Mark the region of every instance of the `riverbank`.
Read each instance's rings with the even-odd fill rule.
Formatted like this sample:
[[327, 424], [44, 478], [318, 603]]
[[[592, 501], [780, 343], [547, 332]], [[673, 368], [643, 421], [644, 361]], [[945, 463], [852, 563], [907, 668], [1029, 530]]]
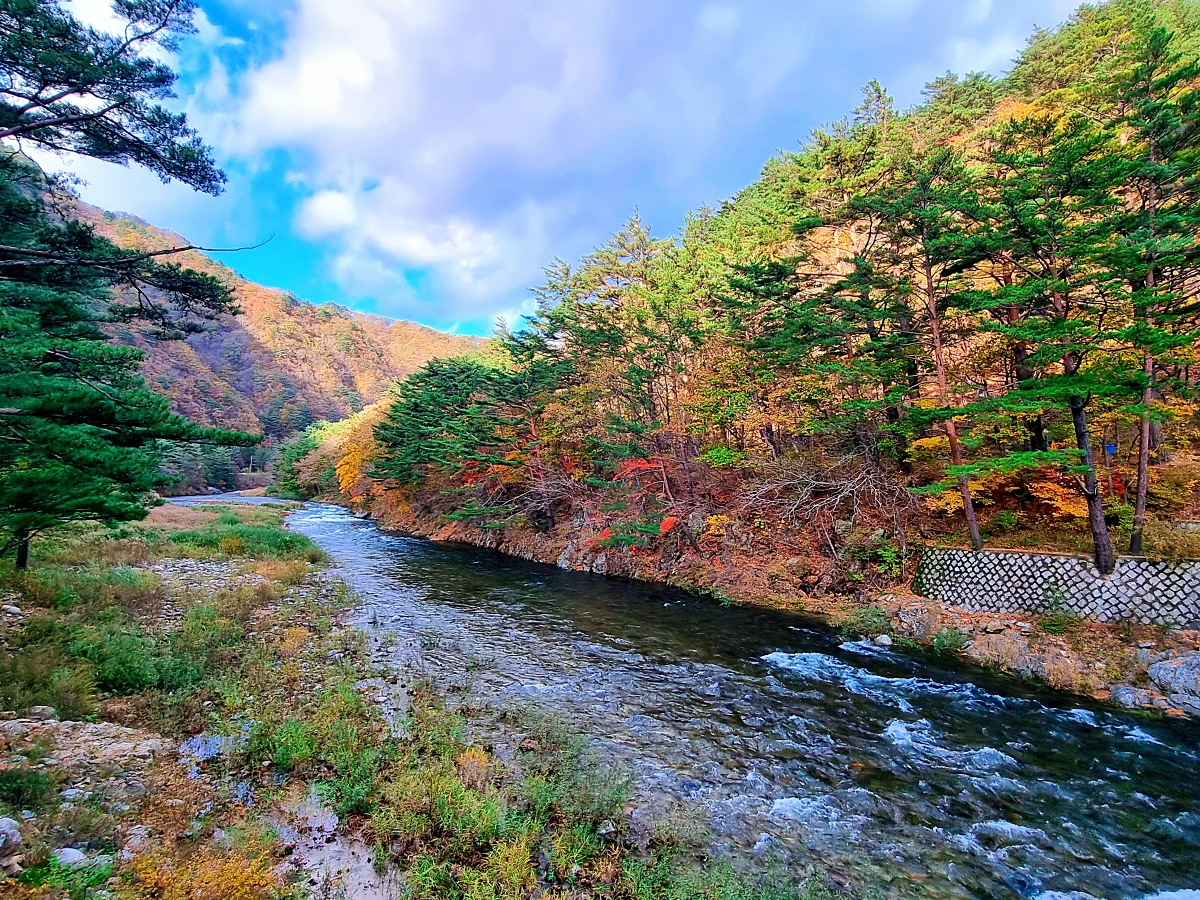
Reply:
[[638, 900], [735, 897], [768, 900], [821, 896], [819, 880], [797, 887], [764, 870], [746, 880], [726, 868], [702, 865], [704, 840], [626, 815], [627, 775], [596, 760], [586, 745], [553, 719], [515, 708], [485, 721], [472, 721], [469, 706], [445, 707], [440, 685], [412, 670], [376, 666], [367, 636], [350, 624], [356, 601], [310, 541], [282, 528], [284, 509], [268, 505], [157, 509], [146, 524], [114, 535], [81, 531], [45, 546], [29, 574], [4, 573], [4, 628], [0, 653], [0, 845], [3, 892], [14, 897], [229, 898], [337, 897], [494, 898], [611, 896]]
[[[884, 642], [912, 642], [990, 668], [1044, 683], [1053, 688], [1130, 708], [1180, 716], [1200, 716], [1200, 631], [1136, 624], [1093, 623], [1068, 615], [1039, 616], [972, 612], [923, 598], [903, 589], [888, 591], [863, 590], [856, 594], [833, 592], [834, 577], [818, 568], [802, 548], [764, 534], [761, 540], [727, 540], [708, 522], [682, 523], [647, 547], [608, 541], [585, 521], [573, 521], [542, 532], [526, 526], [482, 528], [444, 518], [436, 504], [375, 491], [355, 498], [328, 497], [376, 520], [385, 529], [445, 543], [464, 544], [566, 569], [679, 587], [729, 603], [760, 605], [821, 615], [847, 632]], [[896, 562], [892, 574], [903, 578], [905, 567]]]

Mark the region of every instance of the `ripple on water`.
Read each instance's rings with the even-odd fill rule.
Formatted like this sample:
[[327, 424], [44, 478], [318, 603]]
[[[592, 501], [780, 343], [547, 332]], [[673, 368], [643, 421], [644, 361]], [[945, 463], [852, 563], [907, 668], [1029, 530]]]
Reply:
[[912, 758], [927, 764], [937, 765], [968, 774], [976, 774], [982, 771], [994, 771], [1007, 766], [1017, 766], [1016, 760], [991, 746], [972, 750], [954, 750], [946, 746], [942, 737], [937, 734], [929, 720], [921, 719], [914, 722], [892, 719], [883, 732], [883, 736], [897, 748]]

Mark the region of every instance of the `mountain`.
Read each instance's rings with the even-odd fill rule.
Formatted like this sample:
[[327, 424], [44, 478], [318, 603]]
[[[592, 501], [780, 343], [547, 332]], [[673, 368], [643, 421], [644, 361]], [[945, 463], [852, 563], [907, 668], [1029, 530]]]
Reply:
[[[213, 274], [233, 288], [241, 314], [222, 318], [211, 331], [179, 341], [152, 341], [128, 327], [117, 330], [117, 338], [148, 353], [142, 371], [151, 387], [168, 397], [176, 411], [202, 424], [264, 434], [266, 450], [318, 420], [338, 421], [381, 399], [395, 383], [434, 358], [460, 355], [483, 346], [480, 338], [446, 334], [419, 324], [358, 313], [332, 303], [316, 305], [299, 299], [289, 292], [248, 281], [229, 267], [193, 250], [173, 258], [185, 266]], [[76, 206], [76, 217], [91, 224], [100, 235], [131, 251], [152, 251], [187, 245], [187, 239], [126, 214], [109, 212], [80, 202]], [[189, 487], [232, 486], [229, 479], [238, 468], [263, 462], [264, 453], [226, 460], [222, 450], [218, 464], [198, 465], [194, 458], [181, 462]]]

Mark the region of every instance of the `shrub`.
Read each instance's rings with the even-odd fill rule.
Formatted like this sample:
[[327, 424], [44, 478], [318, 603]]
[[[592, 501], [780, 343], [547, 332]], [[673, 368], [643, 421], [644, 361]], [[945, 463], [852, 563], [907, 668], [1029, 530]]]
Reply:
[[37, 809], [47, 804], [53, 796], [54, 783], [49, 773], [22, 766], [0, 769], [0, 802], [14, 809]]
[[275, 731], [270, 740], [271, 761], [278, 770], [288, 772], [310, 761], [316, 754], [317, 748], [305, 723], [292, 717], [284, 721]]
[[227, 556], [247, 556], [258, 559], [305, 559], [316, 563], [323, 559], [323, 553], [306, 537], [271, 525], [251, 524], [221, 524], [219, 520], [212, 525], [200, 530], [176, 532], [169, 537], [174, 544], [195, 550], [215, 552]]
[[226, 853], [212, 846], [200, 850], [183, 864], [157, 853], [133, 860], [131, 879], [135, 897], [155, 898], [159, 900], [198, 900], [210, 898], [225, 900], [274, 900], [286, 893], [286, 885], [266, 852], [254, 848]]
[[1020, 517], [1017, 511], [1008, 509], [1004, 509], [996, 512], [993, 516], [991, 522], [994, 529], [998, 532], [1005, 533], [1017, 530], [1020, 524]]
[[745, 453], [733, 449], [722, 445], [715, 445], [704, 449], [699, 456], [700, 461], [714, 468], [725, 468], [739, 465], [745, 458]]
[[20, 883], [65, 891], [70, 900], [80, 900], [93, 895], [93, 889], [105, 884], [112, 875], [112, 864], [108, 863], [76, 866], [66, 866], [54, 860], [45, 865], [31, 868], [22, 873], [18, 879]]

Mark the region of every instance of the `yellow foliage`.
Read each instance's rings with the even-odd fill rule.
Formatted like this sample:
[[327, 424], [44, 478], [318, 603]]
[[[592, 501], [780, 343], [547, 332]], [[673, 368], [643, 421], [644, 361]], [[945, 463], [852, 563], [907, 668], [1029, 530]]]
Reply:
[[237, 535], [229, 535], [219, 539], [218, 544], [218, 548], [220, 552], [228, 556], [235, 556], [244, 552], [246, 548], [243, 538]]
[[705, 521], [706, 525], [705, 534], [709, 536], [719, 537], [724, 536], [727, 532], [728, 526], [732, 523], [732, 519], [728, 516], [718, 514], [707, 517]]
[[291, 657], [300, 652], [309, 641], [311, 634], [308, 630], [302, 627], [288, 627], [282, 634], [279, 643], [280, 654], [284, 657]]
[[913, 460], [924, 460], [941, 459], [949, 455], [950, 449], [948, 438], [943, 435], [916, 439], [909, 444], [909, 453]]
[[477, 748], [471, 747], [459, 754], [456, 760], [456, 766], [460, 779], [465, 786], [476, 791], [482, 791], [486, 786], [489, 780], [490, 760], [487, 753]]
[[1088, 510], [1085, 498], [1076, 488], [1064, 486], [1054, 481], [1043, 480], [1032, 482], [1029, 486], [1030, 493], [1040, 501], [1049, 507], [1052, 518], [1069, 521], [1081, 519], [1086, 520], [1088, 516]]
[[[962, 512], [964, 507], [961, 492], [955, 484], [940, 493], [926, 498], [926, 506], [931, 512], [944, 515]], [[978, 506], [987, 506], [992, 502], [991, 495], [999, 480], [999, 476], [989, 476], [968, 482], [972, 498]]]
[[273, 870], [270, 858], [265, 851], [252, 854], [236, 851], [226, 854], [214, 848], [205, 848], [184, 863], [158, 854], [146, 855], [133, 860], [133, 884], [120, 892], [123, 896], [135, 898], [154, 898], [158, 900], [270, 900], [284, 893], [285, 884]]

